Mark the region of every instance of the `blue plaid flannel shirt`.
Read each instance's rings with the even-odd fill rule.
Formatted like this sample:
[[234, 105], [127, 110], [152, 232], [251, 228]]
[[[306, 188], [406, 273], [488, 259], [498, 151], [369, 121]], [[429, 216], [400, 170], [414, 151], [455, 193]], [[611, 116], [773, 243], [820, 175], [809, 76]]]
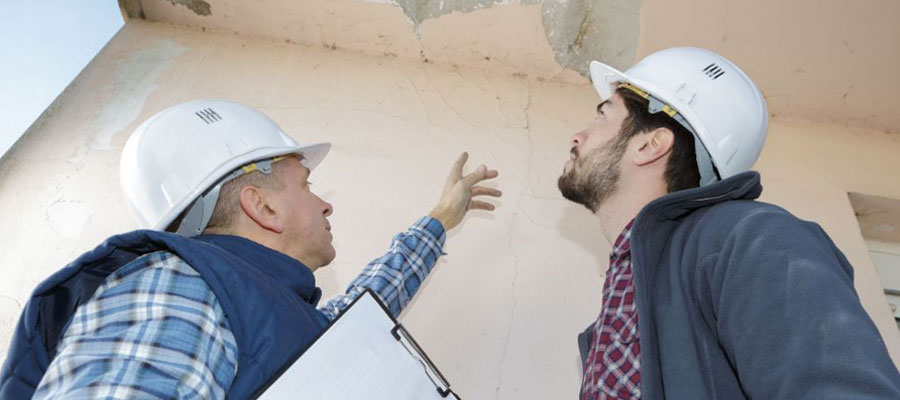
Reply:
[[[75, 399], [185, 398], [224, 399], [237, 370], [237, 347], [228, 322], [214, 294], [195, 270], [177, 256], [167, 252], [156, 252], [138, 258], [109, 276], [88, 302], [77, 309], [58, 346], [56, 355], [35, 392], [34, 399], [58, 398]], [[442, 253], [445, 231], [439, 221], [424, 216], [406, 232], [396, 235], [388, 252], [368, 264], [343, 294], [331, 299], [318, 309], [329, 319], [333, 319], [367, 288], [372, 289], [396, 317], [409, 302]]]

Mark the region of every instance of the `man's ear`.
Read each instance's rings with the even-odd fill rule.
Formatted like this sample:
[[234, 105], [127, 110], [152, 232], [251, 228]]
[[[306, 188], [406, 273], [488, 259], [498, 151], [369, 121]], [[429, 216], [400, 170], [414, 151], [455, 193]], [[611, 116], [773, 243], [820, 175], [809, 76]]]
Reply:
[[284, 225], [281, 217], [272, 203], [272, 197], [262, 189], [254, 186], [245, 186], [241, 188], [239, 196], [240, 204], [243, 211], [249, 218], [262, 228], [278, 233], [282, 233], [284, 229]]
[[634, 158], [635, 165], [640, 166], [648, 165], [661, 159], [672, 151], [674, 144], [674, 133], [668, 128], [661, 127], [640, 135], [640, 143]]

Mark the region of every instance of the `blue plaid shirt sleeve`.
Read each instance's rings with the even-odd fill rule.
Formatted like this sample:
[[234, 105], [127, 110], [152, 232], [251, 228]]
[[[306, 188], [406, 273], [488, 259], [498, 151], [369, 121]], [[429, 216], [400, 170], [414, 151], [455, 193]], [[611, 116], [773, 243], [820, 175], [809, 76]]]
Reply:
[[395, 235], [390, 250], [385, 254], [369, 263], [358, 277], [352, 281], [345, 293], [331, 299], [318, 310], [332, 321], [359, 296], [367, 289], [371, 289], [396, 317], [410, 301], [442, 253], [442, 249], [445, 239], [445, 230], [441, 223], [435, 219], [426, 216], [420, 219], [405, 232]]
[[227, 320], [214, 294], [197, 272], [181, 259], [169, 252], [154, 252], [138, 258], [111, 274], [88, 301], [76, 310], [57, 348], [57, 353], [35, 392], [34, 399], [64, 398], [69, 399], [194, 398], [223, 399], [234, 377], [237, 367], [237, 346]]

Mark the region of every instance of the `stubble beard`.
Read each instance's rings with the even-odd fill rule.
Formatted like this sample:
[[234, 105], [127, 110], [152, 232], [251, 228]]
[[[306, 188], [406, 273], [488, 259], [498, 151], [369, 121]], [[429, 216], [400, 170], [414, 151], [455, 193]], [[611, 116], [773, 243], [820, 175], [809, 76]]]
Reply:
[[624, 154], [628, 141], [620, 134], [602, 146], [594, 149], [583, 155], [579, 155], [577, 149], [573, 147], [571, 152], [576, 155], [575, 161], [569, 171], [564, 171], [558, 179], [558, 187], [564, 198], [584, 206], [593, 213], [616, 191], [620, 175], [620, 162]]

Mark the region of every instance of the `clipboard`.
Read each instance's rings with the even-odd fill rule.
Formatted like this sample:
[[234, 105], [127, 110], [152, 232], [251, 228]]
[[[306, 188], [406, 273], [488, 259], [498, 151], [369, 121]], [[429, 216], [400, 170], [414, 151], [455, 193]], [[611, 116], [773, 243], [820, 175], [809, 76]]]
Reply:
[[352, 398], [379, 399], [460, 399], [451, 389], [449, 383], [409, 333], [390, 313], [387, 307], [368, 289], [358, 297], [304, 350], [267, 385], [255, 394], [254, 398], [265, 400], [300, 399], [348, 399]]

